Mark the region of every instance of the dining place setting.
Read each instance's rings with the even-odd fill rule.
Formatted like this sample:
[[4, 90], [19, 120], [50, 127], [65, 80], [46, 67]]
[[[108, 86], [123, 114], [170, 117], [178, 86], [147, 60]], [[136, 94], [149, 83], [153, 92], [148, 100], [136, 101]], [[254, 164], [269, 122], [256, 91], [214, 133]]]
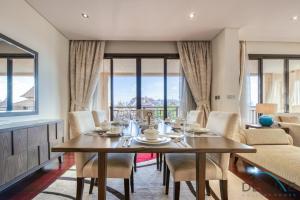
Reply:
[[[196, 200], [205, 200], [205, 189], [207, 186], [206, 171], [212, 172], [216, 169], [214, 180], [220, 180], [221, 194], [226, 197], [227, 180], [223, 180], [218, 174], [222, 173], [226, 174], [228, 169], [227, 154], [234, 153], [253, 153], [257, 150], [249, 146], [240, 143], [232, 140], [238, 123], [238, 118], [236, 113], [230, 113], [215, 111], [210, 113], [206, 127], [202, 127], [195, 121], [179, 118], [162, 120], [147, 112], [143, 117], [129, 120], [123, 119], [118, 120], [97, 122], [90, 111], [78, 111], [69, 113], [69, 117], [71, 130], [71, 139], [62, 144], [52, 147], [52, 152], [75, 152], [75, 157], [77, 172], [77, 199], [81, 199], [83, 191], [83, 186], [82, 182], [86, 178], [90, 178], [98, 181], [98, 200], [106, 200], [106, 178], [120, 178], [124, 179], [124, 184], [125, 200], [129, 200], [130, 196], [129, 187], [134, 193], [134, 174], [136, 170], [136, 153], [156, 153], [164, 156], [164, 164], [162, 178], [162, 182], [165, 188], [165, 194], [168, 195], [170, 176], [173, 176], [174, 184], [174, 194], [173, 199], [178, 200], [180, 196], [180, 181], [195, 181]], [[218, 154], [222, 159], [209, 158], [211, 154]], [[194, 170], [188, 171], [193, 168]]]

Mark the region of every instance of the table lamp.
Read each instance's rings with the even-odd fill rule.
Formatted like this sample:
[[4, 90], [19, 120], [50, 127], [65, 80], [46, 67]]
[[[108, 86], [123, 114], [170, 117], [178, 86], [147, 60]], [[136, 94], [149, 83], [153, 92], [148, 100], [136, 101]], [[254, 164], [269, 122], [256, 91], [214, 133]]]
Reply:
[[269, 127], [273, 124], [273, 120], [272, 116], [269, 115], [272, 114], [276, 113], [277, 109], [277, 104], [267, 103], [263, 103], [261, 104], [257, 104], [256, 107], [256, 112], [259, 114], [263, 114], [261, 115], [260, 115], [258, 119], [259, 123], [263, 126]]

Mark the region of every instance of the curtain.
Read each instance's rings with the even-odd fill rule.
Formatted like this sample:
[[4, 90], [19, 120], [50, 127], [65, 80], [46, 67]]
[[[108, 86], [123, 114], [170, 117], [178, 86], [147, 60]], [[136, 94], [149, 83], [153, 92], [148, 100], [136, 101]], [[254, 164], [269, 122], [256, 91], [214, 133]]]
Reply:
[[184, 74], [183, 70], [181, 68], [180, 75], [180, 106], [180, 117], [184, 119], [187, 117], [187, 113], [191, 110], [195, 110], [197, 106], [194, 100], [191, 92], [185, 77]]
[[109, 119], [109, 101], [110, 95], [109, 93], [110, 89], [109, 85], [110, 79], [110, 63], [104, 62], [104, 60], [100, 66], [100, 69], [99, 82], [98, 82], [94, 97], [93, 106], [93, 110], [102, 111], [104, 111], [106, 114], [106, 119]]
[[197, 106], [197, 110], [201, 111], [200, 121], [200, 125], [206, 126], [207, 119], [210, 111], [210, 104], [211, 82], [212, 65], [211, 58], [212, 60], [211, 49], [211, 41], [191, 41], [189, 42], [177, 42], [178, 49], [182, 66], [185, 76], [193, 97], [195, 101]]
[[70, 111], [91, 110], [93, 100], [99, 79], [99, 75], [102, 61], [103, 61], [104, 50], [105, 42], [101, 41], [70, 41], [69, 63], [70, 73], [70, 82], [71, 100]]
[[277, 104], [277, 109], [279, 112], [283, 112], [284, 109], [283, 104], [284, 106], [284, 101], [283, 88], [284, 84], [283, 81], [282, 74], [274, 73], [265, 73], [263, 74], [264, 98], [264, 102], [267, 103], [273, 103]]
[[238, 96], [239, 106], [239, 110], [241, 123], [247, 121], [248, 103], [247, 101], [250, 99], [250, 93], [248, 93], [247, 88], [247, 83], [249, 84], [247, 79], [248, 79], [249, 74], [247, 73], [246, 72], [247, 54], [246, 45], [246, 41], [240, 41], [240, 57], [239, 76], [239, 92]]
[[299, 69], [297, 70], [293, 70], [289, 72], [289, 82], [290, 100], [289, 102], [290, 106], [289, 111], [292, 112], [300, 112], [300, 71]]

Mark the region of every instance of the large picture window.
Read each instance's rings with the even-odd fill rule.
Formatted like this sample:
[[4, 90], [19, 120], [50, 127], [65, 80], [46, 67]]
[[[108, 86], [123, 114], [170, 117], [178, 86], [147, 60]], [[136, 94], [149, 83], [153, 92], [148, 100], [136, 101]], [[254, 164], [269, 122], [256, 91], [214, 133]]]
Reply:
[[106, 63], [110, 65], [111, 83], [110, 91], [111, 95], [109, 100], [110, 104], [110, 113], [111, 119], [131, 119], [135, 118], [137, 109], [143, 109], [152, 110], [156, 118], [164, 119], [168, 117], [172, 119], [176, 118], [179, 113], [179, 91], [180, 69], [179, 54], [144, 54], [140, 55], [134, 54], [105, 54]]
[[[255, 104], [253, 100], [258, 97], [258, 102], [265, 103], [273, 103], [277, 104], [277, 112], [300, 112], [300, 55], [268, 55], [250, 54], [248, 67], [251, 67], [251, 71], [257, 71], [257, 75], [258, 79], [256, 83], [256, 73], [251, 73], [250, 81], [251, 81], [250, 85], [251, 89], [250, 94], [251, 104]], [[257, 82], [258, 87], [255, 86]]]

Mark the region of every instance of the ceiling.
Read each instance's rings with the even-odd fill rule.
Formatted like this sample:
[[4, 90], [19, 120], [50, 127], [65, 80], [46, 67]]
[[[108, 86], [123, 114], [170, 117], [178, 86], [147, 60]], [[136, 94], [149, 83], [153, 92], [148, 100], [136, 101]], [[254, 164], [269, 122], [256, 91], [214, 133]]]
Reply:
[[[217, 33], [224, 28], [239, 28], [240, 39], [244, 39], [252, 41], [296, 41], [300, 42], [300, 19], [297, 21], [290, 20], [294, 15], [300, 15], [300, 0], [87, 0], [26, 0], [29, 4], [43, 16], [69, 39], [98, 39], [105, 40], [166, 41], [189, 40], [208, 40], [214, 38]], [[189, 14], [195, 11], [195, 17], [193, 20], [189, 19]], [[80, 15], [84, 13], [88, 14], [90, 18], [86, 19]]]

